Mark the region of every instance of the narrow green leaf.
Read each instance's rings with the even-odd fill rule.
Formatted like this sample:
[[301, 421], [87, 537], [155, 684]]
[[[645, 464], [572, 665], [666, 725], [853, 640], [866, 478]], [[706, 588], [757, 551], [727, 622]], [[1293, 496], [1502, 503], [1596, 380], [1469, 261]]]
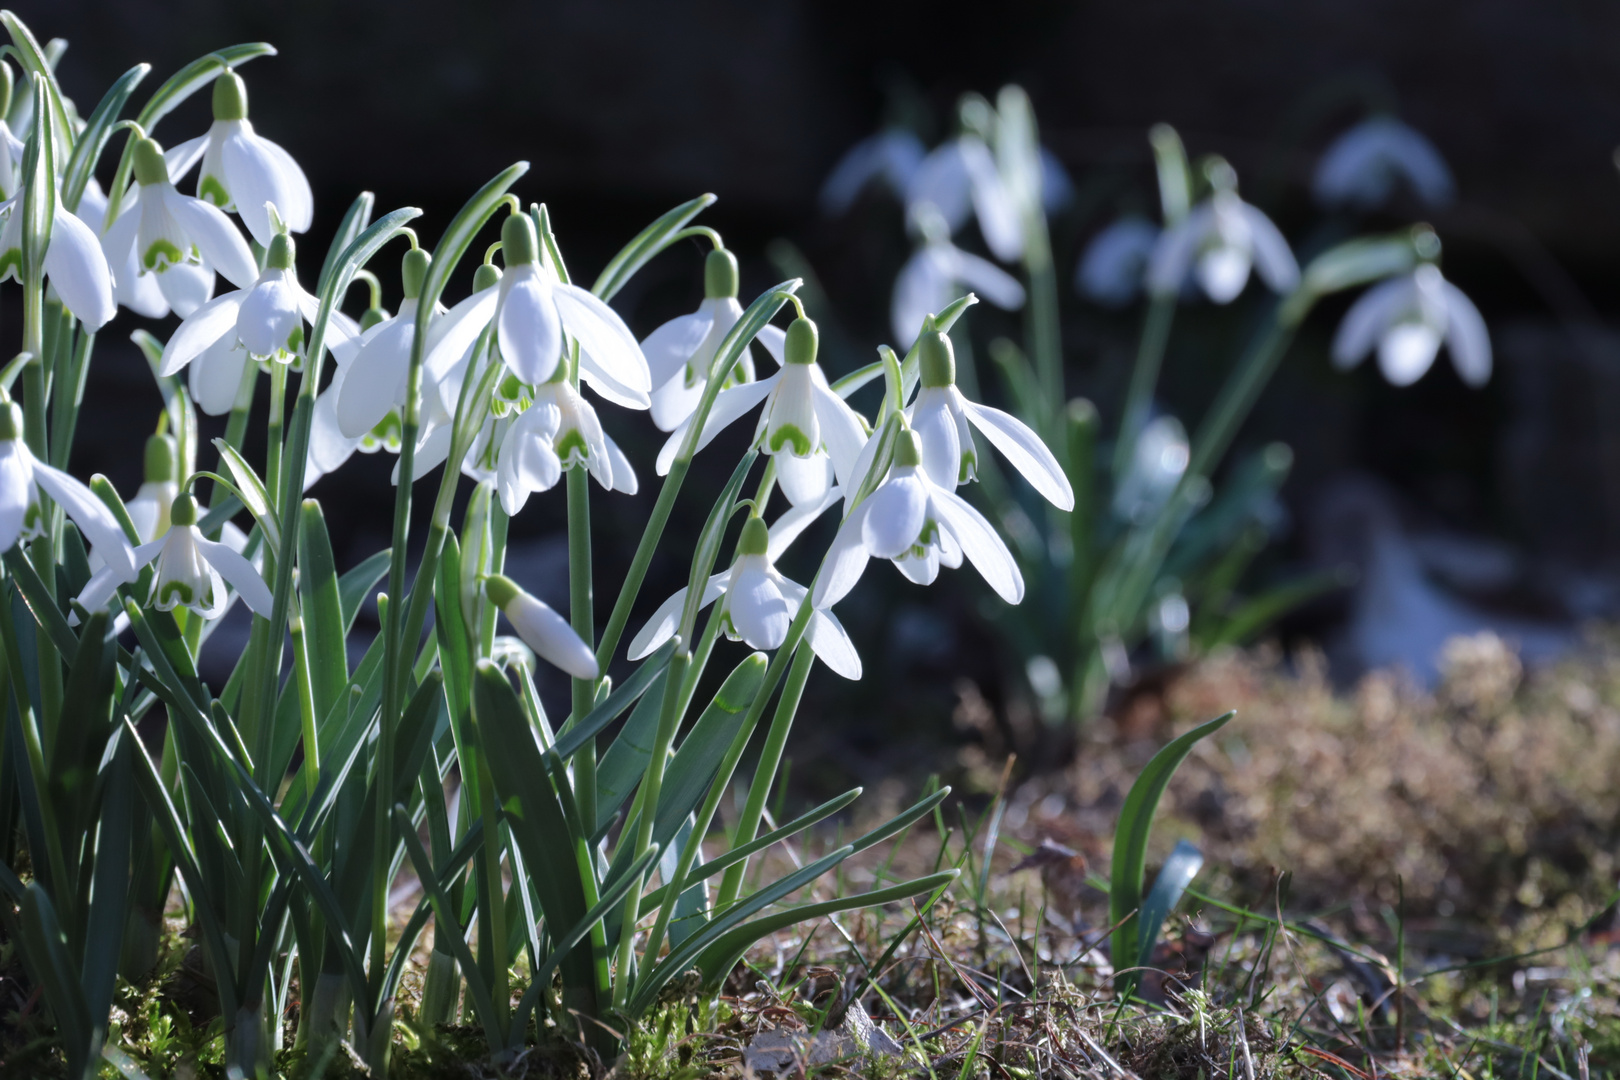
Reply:
[[374, 209], [375, 195], [368, 191], [360, 194], [349, 206], [330, 244], [317, 281], [316, 294], [320, 295], [324, 290], [339, 260], [345, 251], [368, 226]]
[[91, 178], [122, 111], [133, 91], [151, 70], [151, 65], [142, 62], [128, 70], [109, 88], [77, 137], [63, 176], [62, 201], [67, 210], [76, 211], [83, 193]]
[[[1135, 965], [1139, 942], [1138, 915], [1141, 908], [1146, 856], [1153, 818], [1161, 798], [1173, 774], [1197, 742], [1217, 731], [1231, 720], [1236, 713], [1229, 712], [1183, 734], [1156, 753], [1134, 783], [1123, 805], [1116, 830], [1110, 877], [1110, 918], [1115, 927], [1112, 939], [1112, 958], [1115, 969], [1121, 971]], [[1127, 989], [1136, 983], [1132, 975], [1125, 980]]]
[[1140, 930], [1137, 967], [1146, 967], [1150, 965], [1154, 947], [1165, 919], [1174, 908], [1203, 865], [1204, 858], [1197, 846], [1184, 839], [1179, 841], [1163, 865], [1138, 914]]
[[552, 750], [564, 762], [605, 728], [646, 691], [648, 687], [665, 669], [674, 653], [675, 642], [667, 643], [644, 660], [631, 678], [616, 688], [584, 717], [559, 737]]
[[310, 667], [309, 673], [316, 718], [324, 717], [346, 693], [349, 679], [345, 641], [347, 626], [344, 617], [340, 584], [322, 509], [318, 501], [310, 499], [302, 503], [299, 538], [299, 588], [305, 640]]
[[688, 582], [688, 589], [677, 633], [683, 641], [691, 641], [708, 579], [714, 568], [727, 525], [731, 518], [740, 489], [758, 454], [757, 448], [750, 448], [739, 462], [713, 506], [700, 532], [694, 551]]
[[[45, 256], [52, 232], [54, 208], [57, 198], [55, 160], [55, 150], [53, 146], [51, 113], [46, 103], [46, 82], [36, 75], [32, 87], [36, 113], [36, 124], [26, 143], [22, 166], [23, 190], [21, 232], [21, 277], [24, 282], [43, 280]], [[38, 357], [34, 362], [43, 364], [44, 358]], [[1, 21], [10, 13], [0, 13]]]
[[598, 815], [594, 827], [597, 840], [604, 833], [645, 773], [650, 758], [662, 706], [664, 680], [668, 672], [661, 672], [640, 699], [598, 764], [597, 777]]
[[258, 42], [235, 45], [217, 50], [193, 61], [178, 71], [162, 84], [138, 114], [138, 122], [149, 135], [158, 121], [198, 91], [208, 86], [222, 73], [258, 57], [276, 54], [277, 50], [268, 43]]
[[213, 443], [235, 482], [236, 492], [264, 530], [268, 541], [272, 547], [279, 547], [281, 525], [266, 487], [255, 471], [237, 449], [221, 438], [216, 438]]
[[45, 117], [49, 116], [49, 126], [52, 130], [53, 153], [61, 159], [66, 159], [73, 129], [69, 121], [53, 64], [28, 27], [12, 11], [0, 11], [0, 18], [13, 42], [27, 81], [38, 80], [43, 83], [45, 97], [43, 103], [37, 96], [34, 105], [34, 124], [36, 130], [46, 125]]
[[130, 754], [145, 751], [130, 744], [122, 729], [115, 729], [114, 742], [106, 759], [106, 782], [99, 805], [99, 831], [95, 846], [95, 861], [85, 934], [81, 983], [97, 1044], [105, 1037], [114, 994], [120, 951], [127, 923], [131, 856], [132, 784]]
[[698, 214], [716, 201], [716, 195], [704, 194], [674, 208], [658, 218], [628, 243], [604, 268], [590, 291], [604, 301], [610, 300], [644, 264], [673, 242], [673, 237]]
[[23, 948], [35, 975], [40, 981], [53, 1017], [59, 1027], [62, 1046], [68, 1057], [70, 1073], [83, 1076], [89, 1057], [91, 1026], [87, 1006], [67, 951], [67, 943], [49, 896], [37, 882], [29, 882], [22, 910]]
[[351, 630], [360, 607], [387, 571], [392, 550], [384, 548], [340, 576], [339, 583], [344, 635]]

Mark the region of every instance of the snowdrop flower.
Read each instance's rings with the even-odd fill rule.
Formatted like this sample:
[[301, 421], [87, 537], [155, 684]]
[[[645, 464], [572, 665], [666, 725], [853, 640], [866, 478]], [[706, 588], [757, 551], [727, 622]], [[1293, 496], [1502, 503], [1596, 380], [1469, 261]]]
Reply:
[[[431, 255], [423, 249], [411, 248], [401, 260], [404, 297], [396, 314], [361, 334], [358, 350], [345, 365], [340, 359], [337, 372], [327, 392], [332, 396], [334, 413], [342, 437], [357, 441], [386, 420], [392, 411], [404, 406], [421, 291], [431, 264]], [[434, 345], [448, 316], [441, 310], [436, 310], [430, 319], [424, 355], [423, 386], [424, 403], [438, 397], [431, 385], [425, 358]]]
[[[771, 552], [771, 536], [759, 516], [750, 514], [739, 539], [736, 560], [730, 568], [711, 577], [705, 587], [700, 608], [719, 600], [721, 625], [730, 640], [741, 641], [758, 650], [773, 651], [781, 647], [807, 591], [805, 587], [786, 578], [775, 569]], [[804, 635], [817, 656], [837, 674], [856, 681], [862, 674], [861, 661], [850, 638], [836, 617], [825, 611], [814, 609]], [[661, 605], [629, 645], [630, 660], [644, 658], [675, 634], [689, 591], [683, 587]]]
[[[656, 426], [665, 431], [672, 430], [696, 410], [718, 348], [745, 311], [737, 299], [738, 278], [736, 258], [729, 250], [717, 249], [708, 253], [705, 263], [705, 298], [697, 312], [667, 321], [640, 344], [652, 374], [651, 416]], [[781, 363], [784, 332], [773, 326], [765, 326], [755, 338]], [[729, 373], [726, 385], [754, 381], [755, 375], [750, 349], [745, 348], [737, 365]]]
[[23, 141], [18, 139], [4, 119], [9, 111], [13, 90], [13, 76], [9, 65], [0, 65], [0, 199], [10, 199], [18, 190], [22, 178], [18, 175], [25, 150]]
[[1334, 141], [1320, 159], [1313, 180], [1313, 191], [1318, 202], [1328, 206], [1346, 206], [1367, 211], [1386, 202], [1402, 180], [1427, 207], [1442, 207], [1452, 201], [1455, 191], [1452, 175], [1443, 158], [1429, 139], [1410, 126], [1390, 116], [1374, 116], [1357, 124]]
[[975, 426], [1043, 497], [1065, 512], [1073, 509], [1074, 497], [1070, 482], [1054, 456], [1035, 432], [1009, 413], [969, 401], [955, 386], [954, 348], [948, 335], [936, 330], [925, 333], [919, 345], [920, 391], [905, 415], [921, 446], [922, 465], [934, 484], [947, 491], [976, 478], [977, 452], [972, 431]]
[[234, 71], [226, 71], [215, 80], [212, 104], [214, 121], [208, 133], [174, 147], [170, 152], [171, 174], [176, 180], [189, 171], [200, 157], [202, 164], [198, 179], [197, 196], [224, 211], [238, 213], [256, 242], [267, 248], [277, 232], [265, 204], [271, 204], [290, 232], [307, 232], [313, 216], [313, 197], [306, 175], [284, 148], [256, 134], [247, 116], [246, 85]]
[[1409, 274], [1384, 282], [1366, 292], [1350, 308], [1337, 330], [1331, 349], [1335, 366], [1342, 370], [1356, 366], [1376, 345], [1380, 370], [1388, 382], [1397, 386], [1411, 385], [1430, 369], [1442, 342], [1448, 347], [1455, 369], [1467, 385], [1478, 387], [1488, 381], [1493, 361], [1487, 328], [1477, 308], [1458, 288], [1443, 279], [1436, 265], [1425, 263]]
[[555, 611], [502, 574], [485, 579], [485, 593], [492, 604], [504, 613], [520, 637], [536, 654], [576, 679], [597, 679], [599, 668], [592, 650]]
[[1010, 551], [983, 516], [957, 494], [934, 483], [923, 466], [922, 445], [910, 428], [901, 430], [890, 475], [845, 520], [827, 554], [812, 600], [817, 608], [830, 607], [849, 593], [861, 576], [870, 557], [888, 558], [910, 579], [920, 584], [932, 584], [941, 565], [956, 569], [966, 555], [988, 584], [1009, 604], [1022, 602], [1024, 581]]
[[952, 235], [966, 222], [970, 209], [976, 215], [985, 244], [998, 259], [1011, 262], [1023, 254], [1023, 239], [1015, 203], [996, 166], [994, 156], [981, 138], [966, 133], [937, 147], [917, 166], [905, 190], [908, 218], [925, 205], [934, 207]]
[[1148, 267], [1147, 282], [1150, 293], [1164, 295], [1179, 292], [1190, 272], [1211, 301], [1221, 305], [1230, 302], [1244, 289], [1253, 267], [1272, 290], [1283, 294], [1293, 289], [1299, 280], [1299, 268], [1283, 235], [1259, 209], [1242, 201], [1233, 188], [1230, 166], [1217, 171], [1217, 188], [1213, 195], [1158, 238]]
[[142, 543], [148, 543], [165, 534], [170, 526], [170, 512], [172, 504], [179, 495], [177, 449], [174, 438], [167, 435], [154, 435], [148, 438], [145, 449], [143, 483], [125, 507]]
[[210, 295], [216, 270], [241, 289], [250, 288], [259, 274], [251, 252], [241, 234], [219, 208], [203, 200], [182, 195], [174, 188], [161, 147], [148, 137], [137, 141], [133, 155], [133, 170], [139, 193], [131, 205], [119, 214], [101, 238], [108, 264], [114, 268], [119, 302], [147, 315], [153, 298], [140, 292], [138, 278], [155, 274], [162, 301], [183, 317], [195, 311]]
[[121, 527], [109, 509], [82, 482], [34, 457], [22, 437], [24, 423], [20, 407], [0, 396], [0, 551], [8, 551], [21, 539], [33, 538], [42, 531], [41, 492], [57, 502], [94, 547], [94, 551], [106, 564], [124, 572], [134, 573], [135, 555]]
[[[722, 390], [715, 400], [696, 446], [701, 451], [720, 431], [763, 401], [764, 405], [754, 439], [764, 452], [774, 456], [779, 484], [793, 505], [820, 501], [835, 481], [846, 484], [868, 436], [860, 418], [830, 387], [816, 360], [818, 337], [815, 323], [800, 316], [789, 326], [784, 339], [784, 366], [775, 374], [761, 380]], [[672, 433], [659, 454], [656, 467], [660, 476], [668, 473], [690, 427], [690, 416]]]
[[1190, 464], [1190, 447], [1185, 429], [1175, 417], [1164, 414], [1148, 422], [1137, 437], [1130, 460], [1114, 494], [1112, 505], [1115, 515], [1124, 522], [1145, 522], [1165, 505]]
[[1075, 289], [1083, 296], [1107, 307], [1123, 307], [1134, 301], [1142, 289], [1144, 276], [1160, 232], [1157, 226], [1143, 218], [1133, 216], [1122, 218], [1100, 231], [1088, 245], [1076, 270]]
[[[53, 208], [51, 230], [43, 265], [45, 273], [66, 308], [80, 319], [88, 331], [97, 331], [116, 314], [112, 274], [95, 233], [82, 219], [66, 210], [58, 197]], [[0, 210], [7, 215], [0, 229], [0, 282], [9, 279], [21, 281], [22, 263], [24, 192], [19, 190]]]
[[[168, 377], [191, 365], [190, 381], [193, 397], [206, 414], [217, 415], [230, 411], [242, 379], [244, 364], [249, 360], [289, 363], [297, 356], [304, 340], [304, 323], [317, 320], [319, 300], [301, 288], [294, 269], [295, 251], [293, 240], [286, 232], [275, 235], [266, 254], [266, 264], [251, 288], [227, 292], [207, 302], [187, 316], [165, 346], [158, 374]], [[328, 323], [329, 344], [334, 354], [358, 349], [359, 328], [346, 316], [334, 311]]]
[[495, 477], [504, 510], [511, 517], [519, 512], [531, 493], [548, 490], [558, 482], [564, 470], [584, 466], [605, 490], [635, 494], [639, 487], [633, 468], [617, 444], [604, 433], [595, 410], [566, 379], [566, 369], [559, 368], [558, 375], [535, 390], [533, 403], [510, 424], [501, 443]]
[[914, 221], [924, 240], [901, 270], [896, 279], [891, 307], [891, 326], [897, 341], [906, 347], [915, 339], [926, 317], [943, 309], [965, 287], [1005, 310], [1018, 310], [1025, 302], [1025, 289], [1015, 278], [989, 261], [961, 250], [952, 244], [940, 218], [929, 206], [923, 206], [916, 213]]
[[251, 562], [229, 545], [208, 540], [197, 527], [198, 511], [194, 497], [185, 492], [175, 498], [169, 513], [170, 528], [159, 537], [134, 550], [134, 568], [121, 575], [110, 566], [96, 573], [78, 597], [78, 602], [91, 611], [107, 605], [119, 586], [133, 581], [141, 568], [156, 560], [156, 570], [146, 605], [165, 611], [185, 606], [209, 621], [223, 614], [230, 600], [225, 585], [229, 584], [255, 614], [267, 618], [272, 614], [273, 594]]
[[823, 213], [830, 217], [841, 215], [851, 207], [862, 190], [873, 180], [881, 179], [898, 194], [904, 195], [912, 178], [925, 156], [925, 149], [916, 135], [906, 129], [892, 128], [865, 138], [847, 150], [825, 181], [820, 193], [820, 202]]

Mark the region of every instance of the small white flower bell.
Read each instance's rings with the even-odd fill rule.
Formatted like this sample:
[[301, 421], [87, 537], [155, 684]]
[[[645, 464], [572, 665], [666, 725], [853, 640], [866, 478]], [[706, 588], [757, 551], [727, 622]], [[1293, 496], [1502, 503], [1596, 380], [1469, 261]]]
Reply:
[[1018, 280], [990, 261], [963, 251], [952, 244], [942, 220], [931, 205], [925, 205], [912, 211], [912, 223], [924, 241], [903, 266], [896, 279], [891, 307], [891, 328], [897, 341], [907, 348], [915, 339], [928, 315], [939, 311], [960, 295], [963, 286], [1004, 310], [1018, 310], [1025, 303], [1025, 290]]
[[874, 180], [882, 179], [897, 195], [904, 195], [912, 177], [926, 156], [925, 148], [916, 135], [902, 128], [890, 128], [863, 139], [845, 152], [823, 184], [819, 198], [823, 213], [830, 217], [840, 215], [848, 210], [865, 187]]
[[[757, 514], [751, 514], [744, 525], [733, 566], [708, 580], [700, 607], [721, 600], [721, 625], [730, 640], [741, 641], [754, 648], [771, 652], [781, 647], [808, 590], [780, 574], [773, 565], [771, 535]], [[814, 610], [805, 636], [817, 656], [839, 675], [854, 680], [861, 678], [861, 661], [847, 633], [836, 617], [825, 611]], [[661, 605], [629, 645], [629, 659], [642, 659], [675, 634], [688, 594], [683, 587]]]
[[995, 156], [979, 136], [965, 133], [938, 146], [918, 165], [907, 186], [906, 199], [908, 217], [924, 206], [930, 206], [942, 217], [950, 234], [956, 233], [966, 221], [970, 210], [976, 215], [986, 246], [1001, 261], [1013, 261], [1023, 254], [1023, 239], [1016, 205], [996, 165]]
[[[715, 249], [705, 257], [705, 298], [696, 312], [666, 322], [640, 343], [652, 375], [651, 415], [656, 427], [669, 432], [692, 414], [700, 400], [719, 346], [745, 312], [738, 300], [738, 271], [735, 257], [729, 250]], [[745, 348], [741, 357], [728, 376], [727, 386], [753, 381], [756, 376], [750, 348]], [[781, 364], [784, 334], [778, 327], [765, 326], [755, 338]]]
[[1107, 307], [1123, 307], [1135, 300], [1142, 290], [1145, 274], [1160, 232], [1156, 225], [1141, 217], [1124, 217], [1106, 227], [1092, 239], [1076, 269], [1075, 288], [1082, 296]]
[[[315, 323], [320, 301], [302, 288], [296, 277], [294, 240], [286, 233], [277, 233], [267, 250], [265, 266], [251, 288], [229, 291], [205, 303], [185, 318], [163, 349], [159, 375], [170, 376], [191, 365], [190, 385], [193, 398], [205, 413], [218, 416], [232, 409], [247, 360], [291, 363], [304, 343], [304, 323]], [[328, 322], [327, 345], [335, 355], [351, 358], [359, 347], [360, 330], [356, 324], [341, 312], [333, 312]]]
[[970, 401], [956, 388], [954, 350], [949, 336], [936, 330], [925, 333], [919, 344], [919, 393], [905, 414], [921, 445], [923, 466], [936, 486], [951, 492], [960, 484], [976, 479], [977, 455], [972, 429], [976, 427], [1038, 492], [1060, 510], [1073, 510], [1074, 500], [1072, 486], [1057, 460], [1033, 430], [1008, 413]]
[[[716, 397], [697, 444], [699, 451], [723, 429], [763, 401], [764, 405], [754, 441], [776, 459], [778, 482], [793, 505], [820, 501], [834, 482], [846, 483], [868, 435], [859, 416], [830, 388], [816, 361], [818, 334], [813, 321], [800, 317], [790, 324], [784, 339], [784, 365], [775, 375], [723, 390]], [[662, 448], [655, 467], [661, 476], [668, 473], [691, 425], [690, 416], [677, 427]]]
[[145, 448], [143, 482], [136, 494], [125, 506], [141, 543], [148, 543], [164, 535], [170, 527], [170, 509], [179, 492], [178, 481], [178, 451], [173, 437], [168, 435], [154, 435], [148, 438]]
[[20, 540], [38, 536], [44, 523], [40, 501], [41, 491], [62, 506], [106, 565], [132, 574], [136, 557], [118, 521], [104, 503], [77, 479], [35, 458], [22, 437], [24, 422], [20, 408], [0, 394], [0, 551], [8, 551]]
[[812, 602], [819, 608], [828, 607], [845, 597], [858, 581], [870, 557], [888, 558], [910, 579], [922, 585], [934, 582], [940, 566], [959, 567], [965, 554], [988, 583], [1008, 604], [1020, 603], [1024, 595], [1024, 581], [1008, 548], [980, 513], [954, 493], [934, 483], [923, 466], [922, 447], [914, 431], [903, 429], [896, 444], [893, 466], [885, 481], [847, 516], [827, 554]]
[[288, 230], [300, 233], [307, 231], [313, 218], [313, 197], [308, 180], [296, 161], [279, 145], [257, 134], [247, 116], [246, 85], [234, 71], [225, 71], [215, 80], [212, 99], [214, 121], [208, 133], [171, 149], [171, 174], [178, 180], [201, 158], [202, 166], [198, 178], [197, 197], [227, 212], [236, 211], [257, 243], [268, 248], [277, 232], [266, 205], [271, 204]]
[[[203, 200], [182, 195], [174, 187], [161, 146], [148, 137], [137, 140], [132, 158], [138, 196], [121, 211], [102, 236], [102, 246], [113, 272], [118, 301], [142, 314], [157, 317], [171, 308], [185, 318], [211, 296], [215, 270], [241, 289], [250, 288], [259, 274], [252, 253], [239, 231], [218, 207]], [[155, 274], [159, 297], [141, 289], [142, 278]]]
[[1331, 144], [1318, 163], [1312, 187], [1317, 201], [1327, 206], [1347, 206], [1365, 211], [1386, 203], [1403, 181], [1426, 207], [1437, 208], [1450, 204], [1456, 192], [1451, 172], [1433, 143], [1415, 129], [1391, 116], [1373, 116], [1350, 128]]
[[[396, 314], [362, 334], [357, 353], [346, 365], [340, 361], [333, 382], [327, 393], [333, 395], [335, 417], [343, 438], [359, 440], [385, 420], [391, 411], [404, 406], [421, 291], [431, 264], [431, 254], [419, 248], [411, 248], [402, 259], [404, 298]], [[427, 348], [431, 349], [448, 316], [438, 311], [430, 318]], [[429, 378], [424, 358], [422, 394], [438, 393], [428, 385]]]
[[1346, 314], [1337, 331], [1331, 348], [1335, 366], [1343, 371], [1357, 365], [1376, 345], [1380, 370], [1389, 383], [1402, 387], [1414, 383], [1430, 369], [1441, 345], [1446, 344], [1458, 375], [1470, 386], [1483, 386], [1491, 377], [1492, 353], [1485, 321], [1474, 304], [1430, 263], [1424, 263], [1411, 273], [1384, 282], [1362, 294]]
[[604, 489], [634, 495], [639, 488], [634, 470], [618, 445], [604, 433], [595, 410], [566, 379], [567, 369], [559, 367], [550, 380], [536, 388], [531, 406], [510, 423], [500, 446], [495, 478], [504, 510], [511, 517], [521, 510], [531, 493], [548, 490], [560, 480], [563, 470], [585, 467]]
[[134, 567], [122, 575], [110, 566], [96, 573], [77, 599], [89, 611], [105, 606], [120, 586], [135, 580], [141, 568], [156, 560], [156, 568], [146, 605], [165, 611], [180, 607], [190, 608], [206, 620], [218, 618], [227, 609], [230, 597], [225, 587], [228, 583], [255, 614], [267, 618], [272, 614], [273, 594], [251, 562], [229, 545], [208, 540], [197, 527], [198, 513], [195, 498], [184, 491], [171, 503], [169, 528], [164, 534], [134, 550]]
[[563, 618], [547, 605], [524, 590], [504, 575], [495, 575], [485, 579], [485, 592], [491, 603], [505, 614], [520, 637], [537, 655], [577, 679], [597, 679], [599, 668], [593, 653]]
[[[43, 265], [45, 273], [64, 306], [82, 322], [87, 330], [94, 332], [110, 321], [116, 312], [113, 279], [108, 262], [94, 231], [77, 215], [67, 212], [58, 197], [52, 212], [52, 225]], [[0, 232], [0, 282], [9, 279], [21, 281], [22, 261], [24, 191], [19, 190], [0, 210], [5, 216]]]
[[1163, 233], [1155, 245], [1146, 275], [1149, 291], [1156, 296], [1179, 293], [1190, 273], [1213, 303], [1227, 304], [1241, 293], [1254, 269], [1273, 292], [1288, 293], [1299, 281], [1299, 268], [1286, 240], [1266, 215], [1237, 196], [1235, 174], [1223, 161], [1209, 170], [1216, 189], [1209, 199], [1191, 210], [1183, 220]]

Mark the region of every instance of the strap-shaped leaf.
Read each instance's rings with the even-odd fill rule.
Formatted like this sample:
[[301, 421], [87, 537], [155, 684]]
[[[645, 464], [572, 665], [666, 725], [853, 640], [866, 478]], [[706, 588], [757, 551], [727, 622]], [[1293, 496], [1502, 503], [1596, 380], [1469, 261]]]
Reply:
[[349, 206], [330, 244], [317, 280], [316, 295], [323, 292], [339, 259], [347, 248], [369, 225], [375, 202], [375, 196], [371, 191], [361, 193]]
[[668, 672], [661, 672], [640, 699], [598, 764], [597, 771], [597, 797], [598, 809], [593, 839], [599, 841], [643, 776], [651, 756], [662, 705], [664, 680]]
[[[1175, 771], [1199, 741], [1217, 731], [1231, 720], [1236, 713], [1229, 712], [1183, 734], [1156, 753], [1133, 784], [1123, 805], [1116, 830], [1110, 877], [1110, 918], [1115, 925], [1111, 949], [1114, 969], [1122, 971], [1135, 965], [1138, 959], [1140, 939], [1137, 916], [1141, 908], [1147, 847], [1154, 815], [1164, 791]], [[1127, 985], [1135, 985], [1132, 976]]]
[[27, 26], [14, 14], [8, 10], [0, 10], [0, 19], [10, 36], [18, 58], [28, 81], [38, 80], [44, 84], [45, 98], [43, 102], [37, 97], [34, 104], [34, 122], [36, 131], [43, 126], [47, 115], [52, 129], [53, 151], [60, 159], [65, 159], [69, 152], [69, 142], [73, 129], [69, 121], [52, 61]]
[[27, 885], [22, 911], [23, 945], [35, 977], [39, 979], [52, 1014], [60, 1030], [61, 1041], [68, 1058], [70, 1075], [83, 1075], [89, 1058], [91, 1023], [86, 1003], [68, 953], [66, 940], [50, 897], [36, 881]]
[[350, 631], [360, 608], [380, 580], [386, 574], [391, 553], [390, 549], [385, 548], [370, 556], [358, 565], [341, 575], [339, 582], [344, 635]]
[[1174, 908], [1203, 865], [1204, 858], [1197, 846], [1184, 839], [1179, 841], [1162, 867], [1138, 914], [1140, 930], [1137, 967], [1147, 967], [1150, 963], [1154, 947], [1165, 919]]
[[263, 529], [272, 547], [279, 547], [281, 525], [264, 482], [237, 449], [221, 438], [216, 438], [214, 444], [220, 455], [222, 463], [226, 466], [235, 482], [234, 491]]
[[[43, 281], [43, 266], [53, 227], [55, 203], [57, 199], [56, 154], [52, 133], [55, 126], [48, 102], [47, 81], [36, 74], [32, 81], [36, 118], [35, 126], [26, 143], [22, 166], [23, 194], [21, 209], [21, 277], [24, 282]], [[46, 357], [38, 357], [34, 362], [43, 363]], [[10, 13], [0, 12], [0, 20]]]
[[124, 107], [134, 90], [152, 69], [150, 64], [140, 63], [128, 70], [109, 88], [77, 137], [63, 175], [62, 198], [64, 206], [71, 211], [75, 211]]
[[591, 288], [592, 293], [604, 301], [610, 300], [643, 265], [672, 243], [676, 234], [699, 213], [717, 200], [714, 194], [705, 194], [680, 205], [667, 212], [645, 228], [611, 259]]
[[310, 668], [309, 678], [316, 717], [324, 717], [336, 703], [346, 695], [349, 676], [345, 643], [347, 621], [344, 617], [341, 588], [328, 532], [320, 504], [315, 500], [305, 500], [301, 509], [299, 540], [299, 588], [305, 640]]
[[645, 659], [632, 677], [615, 689], [583, 718], [558, 738], [552, 752], [565, 761], [621, 714], [634, 701], [642, 695], [657, 676], [664, 671], [673, 655], [675, 643], [671, 641]]

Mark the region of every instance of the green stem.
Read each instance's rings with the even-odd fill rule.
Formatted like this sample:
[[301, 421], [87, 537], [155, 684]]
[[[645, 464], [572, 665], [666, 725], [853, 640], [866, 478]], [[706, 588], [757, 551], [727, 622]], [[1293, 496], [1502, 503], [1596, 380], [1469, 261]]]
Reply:
[[1026, 319], [1044, 404], [1040, 427], [1049, 442], [1056, 435], [1064, 394], [1064, 379], [1058, 290], [1045, 217], [1038, 205], [1026, 215], [1024, 227], [1025, 251], [1024, 260], [1030, 291]]
[[[783, 753], [815, 656], [808, 643], [801, 643], [795, 648], [791, 667], [781, 695], [734, 834], [733, 845], [745, 845], [754, 839], [771, 789], [776, 779]], [[748, 860], [742, 860], [725, 871], [716, 906], [723, 910], [739, 897]], [[762, 707], [766, 694], [763, 689], [755, 704]], [[785, 644], [778, 656], [784, 655], [787, 648]]]
[[[590, 528], [589, 473], [583, 466], [568, 469], [566, 477], [570, 598], [570, 623], [576, 633], [587, 645], [594, 640], [591, 537]], [[597, 745], [594, 739], [587, 742], [573, 758], [576, 803], [581, 820], [588, 823], [596, 822], [597, 795], [596, 786]], [[598, 680], [572, 679], [572, 719], [577, 720], [586, 716], [594, 704]]]
[[1153, 295], [1146, 315], [1138, 350], [1121, 417], [1113, 461], [1113, 471], [1116, 481], [1124, 476], [1129, 467], [1140, 432], [1147, 422], [1177, 301], [1176, 293]]
[[43, 336], [43, 284], [37, 280], [24, 283], [23, 328], [23, 350], [33, 356], [24, 369], [25, 399], [24, 404], [26, 441], [30, 450], [38, 460], [49, 460], [46, 428], [47, 366]]
[[[287, 374], [288, 365], [272, 361], [270, 365], [271, 383], [267, 429], [267, 456], [265, 480], [268, 492], [276, 492], [280, 490], [283, 455], [283, 443]], [[286, 522], [283, 527], [291, 529], [294, 523]]]

